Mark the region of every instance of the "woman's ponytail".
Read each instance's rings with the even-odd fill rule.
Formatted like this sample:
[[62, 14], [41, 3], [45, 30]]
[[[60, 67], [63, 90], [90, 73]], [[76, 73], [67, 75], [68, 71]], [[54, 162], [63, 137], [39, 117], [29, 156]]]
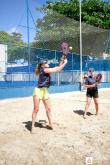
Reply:
[[39, 75], [40, 73], [41, 64], [37, 64], [35, 71], [36, 75]]

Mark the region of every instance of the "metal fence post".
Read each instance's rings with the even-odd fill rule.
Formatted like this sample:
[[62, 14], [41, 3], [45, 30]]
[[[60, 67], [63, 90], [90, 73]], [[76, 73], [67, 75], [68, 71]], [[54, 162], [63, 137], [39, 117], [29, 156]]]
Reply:
[[81, 8], [81, 0], [79, 0], [79, 4], [80, 18], [80, 89], [82, 92], [82, 29], [81, 16], [81, 11], [82, 13]]

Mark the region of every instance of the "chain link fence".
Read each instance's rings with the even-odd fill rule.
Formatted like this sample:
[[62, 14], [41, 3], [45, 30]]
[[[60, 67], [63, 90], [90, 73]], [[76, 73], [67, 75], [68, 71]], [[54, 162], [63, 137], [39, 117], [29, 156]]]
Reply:
[[[47, 10], [45, 11], [41, 11], [43, 16], [42, 18], [37, 19], [36, 23], [34, 40], [29, 43], [24, 42], [20, 33], [16, 32], [9, 34], [3, 31], [0, 31], [0, 81], [9, 82], [21, 81], [28, 82], [33, 82], [37, 81], [34, 71], [36, 66], [42, 58], [49, 61], [50, 67], [53, 67], [58, 65], [60, 61], [62, 53], [61, 50], [61, 42], [68, 42], [69, 45], [73, 47], [73, 50], [69, 53], [68, 58], [68, 63], [62, 72], [57, 74], [52, 74], [52, 84], [58, 84], [56, 85], [66, 84], [70, 84], [79, 83], [80, 81], [80, 51], [79, 41], [80, 37], [79, 31], [79, 22], [75, 21], [75, 20], [60, 14], [51, 10]], [[109, 30], [102, 29], [82, 23], [82, 46], [83, 50], [82, 65], [82, 71], [86, 73], [91, 66], [98, 72], [102, 72], [103, 76], [102, 82], [106, 83], [110, 83], [110, 55], [108, 52], [109, 34]]]

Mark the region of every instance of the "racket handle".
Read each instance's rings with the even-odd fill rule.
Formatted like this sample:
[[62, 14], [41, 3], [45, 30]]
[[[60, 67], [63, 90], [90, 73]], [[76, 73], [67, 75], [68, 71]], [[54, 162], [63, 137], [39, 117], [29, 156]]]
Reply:
[[61, 60], [63, 60], [67, 58], [67, 56], [66, 55], [62, 55]]
[[60, 65], [62, 65], [63, 64], [65, 59], [66, 59], [66, 56], [64, 55], [62, 55], [60, 62], [59, 66]]

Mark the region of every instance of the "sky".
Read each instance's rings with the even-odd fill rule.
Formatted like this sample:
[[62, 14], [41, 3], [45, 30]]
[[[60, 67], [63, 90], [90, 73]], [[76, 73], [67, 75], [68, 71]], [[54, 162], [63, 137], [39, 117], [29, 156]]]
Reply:
[[[0, 0], [0, 31], [3, 30], [9, 33], [14, 32], [20, 32], [23, 36], [23, 40], [26, 41], [27, 41], [27, 28], [25, 28], [18, 25], [28, 26], [27, 25], [27, 19], [26, 10], [27, 12], [26, 4], [26, 0]], [[37, 18], [42, 17], [42, 13], [39, 12], [34, 9], [37, 7], [39, 7], [46, 3], [46, 0], [28, 0], [29, 6], [29, 8], [35, 21], [36, 21]], [[34, 36], [35, 36], [35, 30], [31, 30], [30, 28], [30, 41], [32, 41]], [[30, 15], [29, 16], [30, 27], [31, 27], [35, 28], [34, 24]]]

